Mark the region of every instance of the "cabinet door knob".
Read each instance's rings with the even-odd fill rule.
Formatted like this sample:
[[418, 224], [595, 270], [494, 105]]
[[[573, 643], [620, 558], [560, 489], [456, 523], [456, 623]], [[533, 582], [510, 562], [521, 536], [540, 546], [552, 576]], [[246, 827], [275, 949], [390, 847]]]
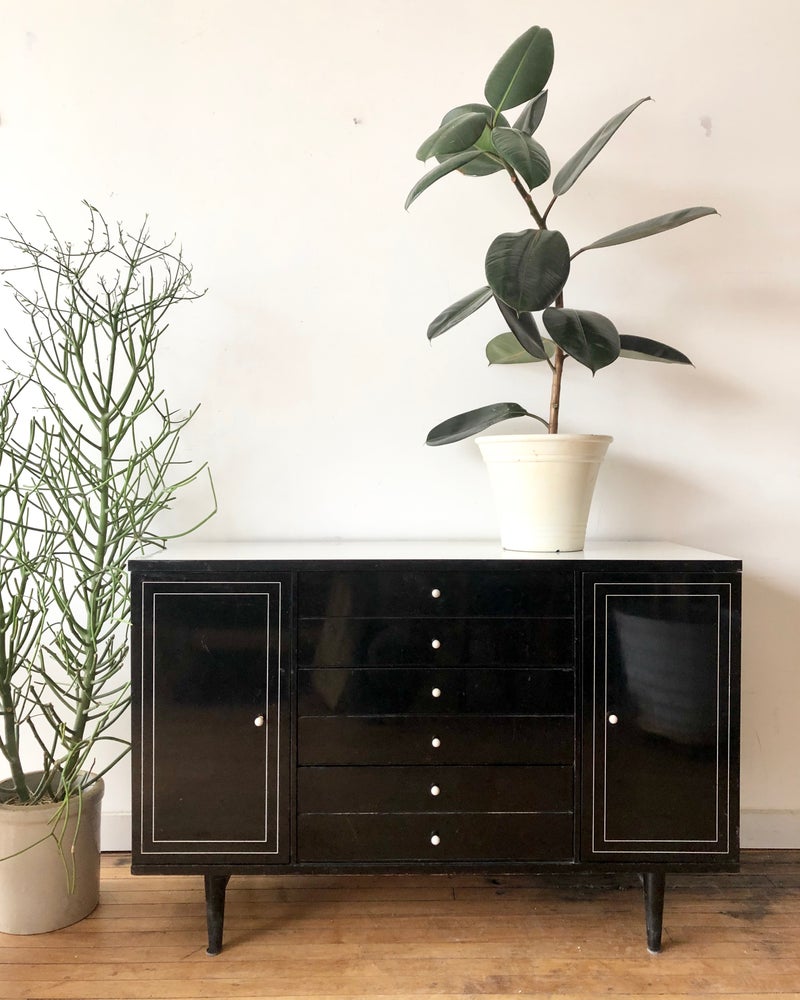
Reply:
[[438, 834], [434, 833], [430, 838], [430, 843], [434, 846], [438, 846], [441, 842], [440, 838]]
[[259, 728], [264, 726], [266, 721], [264, 715], [258, 715], [254, 720], [254, 725]]
[[608, 716], [608, 721], [610, 725], [616, 725], [619, 721], [617, 714], [612, 714]]
[[441, 593], [440, 589], [436, 588], [434, 588], [431, 592], [431, 596], [435, 599], [437, 599], [441, 597]]
[[437, 737], [433, 737], [431, 741], [431, 746], [434, 748], [439, 748], [441, 745], [441, 740]]
[[440, 795], [441, 790], [439, 786], [434, 784], [430, 789], [430, 794], [435, 797]]
[[438, 639], [433, 639], [431, 643], [432, 648], [435, 649], [439, 649], [441, 646], [441, 641]]
[[436, 687], [434, 687], [431, 692], [431, 694], [433, 698], [437, 698], [441, 697], [442, 692], [440, 688]]

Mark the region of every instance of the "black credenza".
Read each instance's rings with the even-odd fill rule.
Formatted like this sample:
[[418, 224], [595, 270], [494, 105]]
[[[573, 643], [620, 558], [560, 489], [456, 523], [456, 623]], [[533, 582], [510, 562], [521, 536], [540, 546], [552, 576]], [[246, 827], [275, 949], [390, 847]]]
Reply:
[[230, 876], [243, 873], [639, 872], [643, 877], [648, 948], [660, 949], [665, 873], [735, 870], [738, 863], [740, 561], [668, 543], [599, 543], [580, 553], [544, 555], [505, 552], [493, 543], [309, 543], [191, 545], [132, 562], [133, 794], [133, 871], [137, 874], [195, 873], [205, 876], [210, 954], [221, 950], [226, 885]]

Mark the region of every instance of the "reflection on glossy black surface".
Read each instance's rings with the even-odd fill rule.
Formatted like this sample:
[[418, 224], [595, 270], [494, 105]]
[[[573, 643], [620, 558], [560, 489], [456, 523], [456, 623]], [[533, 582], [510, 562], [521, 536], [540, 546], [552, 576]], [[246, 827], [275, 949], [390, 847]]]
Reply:
[[544, 812], [571, 812], [573, 800], [572, 768], [551, 766], [440, 766], [402, 767], [300, 767], [298, 773], [298, 812], [347, 813], [363, 813]]
[[510, 568], [499, 571], [456, 571], [439, 569], [314, 571], [298, 573], [298, 617], [416, 617], [545, 617], [572, 616], [574, 609], [574, 581], [572, 573], [551, 567], [546, 572], [526, 566], [523, 572]]
[[[267, 602], [262, 595], [160, 594], [156, 597], [154, 623], [156, 636], [154, 674], [154, 832], [156, 840], [194, 840], [265, 839], [264, 733], [253, 727], [253, 718], [266, 711], [268, 651]], [[242, 775], [262, 775], [262, 781], [248, 779], [249, 789], [244, 804], [239, 783]], [[215, 749], [224, 744], [224, 757]]]
[[302, 718], [298, 719], [298, 763], [305, 764], [403, 765], [408, 764], [573, 764], [574, 717], [553, 717], [411, 716], [405, 717], [373, 716], [369, 717], [324, 717]]
[[347, 618], [343, 619], [312, 619], [300, 621], [298, 631], [298, 664], [307, 667], [350, 667], [420, 665], [451, 666], [479, 665], [522, 666], [572, 666], [574, 661], [574, 622], [570, 619], [448, 619], [439, 620]]
[[299, 670], [299, 715], [377, 715], [436, 714], [572, 715], [574, 702], [574, 676], [572, 670], [480, 668], [374, 668], [353, 670], [339, 669]]
[[593, 804], [593, 850], [623, 854], [650, 850], [663, 852], [726, 851], [729, 839], [729, 676], [730, 590], [725, 584], [663, 585], [644, 583], [597, 585], [594, 596], [601, 611], [595, 622], [595, 746]]

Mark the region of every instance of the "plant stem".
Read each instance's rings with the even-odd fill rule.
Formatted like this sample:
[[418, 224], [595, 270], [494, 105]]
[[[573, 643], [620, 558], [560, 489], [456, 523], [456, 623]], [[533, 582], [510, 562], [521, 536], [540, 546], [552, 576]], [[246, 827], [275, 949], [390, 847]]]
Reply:
[[[563, 367], [566, 353], [557, 345], [551, 365], [552, 373], [548, 434], [558, 434], [559, 415]], [[555, 201], [555, 197], [550, 201], [544, 217], [538, 212], [530, 194], [525, 188], [514, 170], [506, 163], [506, 168], [516, 188], [528, 207], [530, 213], [541, 230], [547, 229], [546, 217]], [[563, 308], [563, 291], [557, 297], [555, 303], [556, 308]]]
[[508, 164], [504, 164], [515, 187], [527, 205], [530, 213], [532, 215], [540, 229], [546, 229], [547, 227], [544, 219], [538, 211], [528, 191], [526, 191], [517, 174]]

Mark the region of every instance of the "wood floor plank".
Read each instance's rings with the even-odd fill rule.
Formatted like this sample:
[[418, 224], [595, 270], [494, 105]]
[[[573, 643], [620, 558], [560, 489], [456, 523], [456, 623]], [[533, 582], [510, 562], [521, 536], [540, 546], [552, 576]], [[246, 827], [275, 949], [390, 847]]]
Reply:
[[628, 876], [557, 877], [545, 876], [413, 876], [235, 877], [229, 886], [224, 951], [214, 959], [206, 956], [203, 881], [197, 876], [131, 877], [127, 855], [103, 856], [101, 904], [90, 918], [51, 934], [26, 937], [0, 936], [0, 1000], [327, 1000], [382, 998], [505, 1000], [597, 1000], [611, 996], [636, 1000], [800, 1000], [800, 852], [760, 853], [744, 861], [742, 875], [668, 876], [663, 953], [652, 957], [645, 950], [641, 887]]

